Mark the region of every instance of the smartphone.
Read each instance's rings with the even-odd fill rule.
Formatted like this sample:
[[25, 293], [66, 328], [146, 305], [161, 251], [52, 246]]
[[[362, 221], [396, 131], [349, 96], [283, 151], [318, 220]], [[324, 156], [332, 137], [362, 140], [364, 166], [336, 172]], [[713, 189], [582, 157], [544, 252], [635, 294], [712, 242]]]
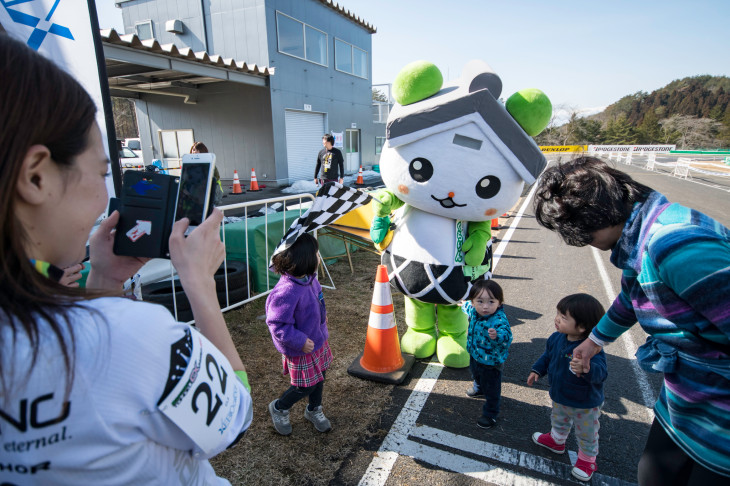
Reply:
[[215, 153], [201, 153], [199, 154], [184, 154], [182, 158], [182, 164], [174, 217], [175, 222], [186, 217], [190, 222], [190, 228], [186, 233], [190, 232], [195, 227], [201, 224], [213, 209], [209, 204], [215, 164]]

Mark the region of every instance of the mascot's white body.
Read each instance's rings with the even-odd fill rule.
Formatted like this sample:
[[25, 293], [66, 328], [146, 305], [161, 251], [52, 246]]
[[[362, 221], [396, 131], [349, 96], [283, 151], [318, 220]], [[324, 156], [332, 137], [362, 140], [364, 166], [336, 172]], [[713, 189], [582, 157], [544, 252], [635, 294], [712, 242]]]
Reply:
[[478, 61], [468, 64], [461, 79], [426, 99], [403, 106], [395, 105], [388, 120], [386, 141], [380, 159], [381, 174], [387, 190], [373, 196], [382, 204], [375, 213], [381, 218], [392, 212], [393, 234], [381, 258], [388, 269], [391, 284], [406, 295], [406, 321], [409, 328], [402, 340], [402, 350], [422, 358], [437, 352], [440, 362], [453, 367], [468, 367], [469, 358], [465, 348], [467, 323], [466, 317], [455, 304], [467, 296], [472, 280], [491, 277], [491, 220], [510, 209], [518, 199], [526, 182], [532, 183], [546, 163], [537, 145], [518, 125], [498, 100], [502, 82], [485, 63]]

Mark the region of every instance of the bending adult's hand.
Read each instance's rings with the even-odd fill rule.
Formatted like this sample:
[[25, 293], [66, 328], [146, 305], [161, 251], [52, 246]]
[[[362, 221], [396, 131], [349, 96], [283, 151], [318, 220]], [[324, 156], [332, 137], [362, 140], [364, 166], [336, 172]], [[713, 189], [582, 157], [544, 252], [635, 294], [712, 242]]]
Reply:
[[92, 289], [110, 290], [117, 291], [121, 289], [125, 281], [133, 276], [150, 259], [116, 255], [113, 251], [114, 237], [119, 219], [119, 212], [115, 211], [101, 222], [97, 230], [91, 237], [89, 241], [89, 255], [91, 267], [87, 280], [86, 287]]
[[576, 373], [577, 376], [580, 376], [584, 373], [588, 373], [590, 370], [590, 359], [601, 351], [602, 347], [598, 345], [588, 338], [573, 350], [573, 361], [578, 360], [582, 366], [583, 370], [583, 373]]

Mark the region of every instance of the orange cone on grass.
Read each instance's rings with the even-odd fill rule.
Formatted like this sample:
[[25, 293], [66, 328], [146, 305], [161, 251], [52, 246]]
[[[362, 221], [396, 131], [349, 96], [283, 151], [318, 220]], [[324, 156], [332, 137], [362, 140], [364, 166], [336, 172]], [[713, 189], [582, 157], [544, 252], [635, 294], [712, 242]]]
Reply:
[[250, 187], [249, 191], [253, 191], [254, 192], [262, 190], [259, 187], [256, 176], [254, 168], [252, 168], [251, 171], [251, 178]]
[[355, 183], [357, 185], [364, 185], [363, 173], [362, 166], [360, 166], [358, 176]]
[[234, 174], [233, 185], [232, 194], [240, 194], [243, 192], [241, 186], [240, 182], [238, 177], [237, 170], [234, 170]]
[[348, 369], [349, 374], [358, 377], [386, 383], [399, 384], [403, 382], [415, 361], [415, 357], [401, 352], [399, 338], [394, 315], [387, 269], [384, 265], [379, 265], [374, 286], [364, 352], [354, 360]]

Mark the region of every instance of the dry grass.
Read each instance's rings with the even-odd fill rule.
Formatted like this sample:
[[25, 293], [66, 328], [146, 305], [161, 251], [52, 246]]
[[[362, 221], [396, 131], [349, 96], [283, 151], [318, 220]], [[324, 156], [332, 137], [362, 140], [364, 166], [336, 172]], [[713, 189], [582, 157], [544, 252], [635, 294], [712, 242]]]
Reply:
[[[381, 413], [390, 402], [393, 386], [355, 378], [347, 374], [347, 369], [364, 348], [373, 285], [379, 257], [369, 252], [359, 251], [353, 253], [354, 275], [345, 258], [328, 267], [337, 286], [336, 290], [324, 290], [329, 322], [330, 344], [334, 357], [334, 362], [327, 375], [324, 389], [323, 408], [334, 429], [322, 435], [302, 416], [306, 399], [292, 407], [291, 418], [294, 433], [287, 437], [281, 436], [273, 429], [267, 407], [269, 402], [278, 397], [289, 385], [288, 377], [281, 376], [281, 355], [274, 349], [264, 318], [264, 299], [259, 299], [227, 314], [226, 318], [235, 343], [247, 369], [254, 403], [254, 421], [246, 436], [232, 449], [221, 454], [211, 461], [217, 473], [235, 485], [296, 485], [327, 484], [333, 479], [343, 460], [366, 440], [375, 437], [384, 437], [387, 431], [378, 429], [378, 420]], [[400, 334], [404, 333], [402, 297], [394, 295], [396, 314]], [[321, 283], [327, 280], [320, 276]]]

